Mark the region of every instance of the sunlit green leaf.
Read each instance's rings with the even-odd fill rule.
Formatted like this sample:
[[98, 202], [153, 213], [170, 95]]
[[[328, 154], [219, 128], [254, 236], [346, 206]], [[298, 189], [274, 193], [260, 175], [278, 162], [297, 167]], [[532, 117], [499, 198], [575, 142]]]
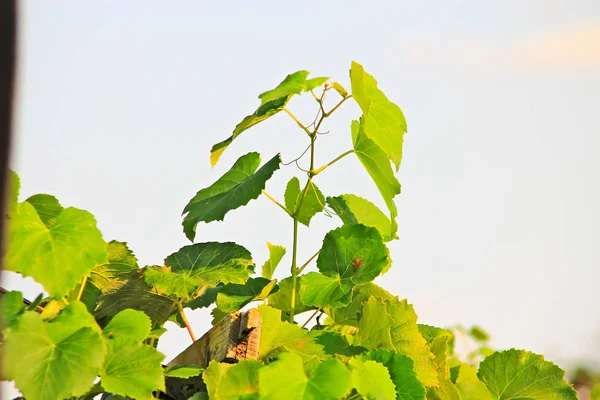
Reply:
[[106, 248], [107, 253], [105, 262], [94, 267], [91, 272], [88, 282], [93, 284], [104, 293], [116, 290], [125, 284], [131, 274], [131, 272], [138, 269], [138, 265], [137, 260], [132, 251], [128, 248], [126, 243], [114, 240], [107, 243]]
[[492, 400], [492, 396], [484, 384], [477, 378], [477, 369], [467, 364], [463, 363], [459, 366], [459, 373], [455, 383], [460, 395], [461, 400]]
[[415, 365], [415, 371], [420, 381], [426, 386], [437, 386], [438, 380], [434, 358], [427, 345], [425, 340], [419, 332], [416, 321], [417, 317], [412, 306], [406, 300], [400, 301], [394, 298], [382, 301], [371, 296], [364, 304], [361, 316], [359, 320], [359, 329], [354, 344], [371, 349], [381, 348], [393, 350], [400, 354], [404, 354], [412, 359]]
[[364, 303], [372, 296], [380, 300], [387, 300], [396, 298], [384, 289], [373, 283], [369, 282], [370, 283], [355, 286], [352, 292], [352, 300], [347, 306], [333, 309], [328, 308], [324, 309], [336, 324], [358, 326], [358, 316], [362, 311]]
[[397, 225], [395, 220], [397, 216], [397, 208], [394, 202], [394, 197], [400, 193], [401, 189], [400, 184], [395, 176], [391, 165], [385, 153], [371, 140], [365, 135], [360, 122], [356, 121], [352, 121], [351, 128], [354, 148], [354, 152], [369, 174], [380, 192], [390, 212], [392, 227], [391, 232], [395, 233], [397, 230]]
[[332, 87], [344, 98], [348, 96], [348, 92], [347, 91], [342, 85], [337, 82], [333, 82]]
[[264, 366], [261, 362], [253, 360], [241, 360], [236, 364], [228, 366], [212, 361], [207, 370], [203, 375], [211, 399], [220, 400], [237, 400], [246, 395], [258, 392], [258, 386], [259, 370]]
[[424, 386], [418, 379], [414, 370], [414, 363], [409, 357], [395, 353], [391, 350], [375, 349], [361, 356], [363, 361], [372, 360], [381, 363], [388, 369], [392, 382], [394, 383], [397, 395], [396, 400], [425, 400], [426, 391]]
[[52, 322], [44, 322], [38, 313], [30, 311], [25, 312], [14, 326], [5, 331], [2, 362], [3, 379], [14, 380], [17, 387], [28, 400], [53, 400], [80, 396], [88, 391], [100, 371], [105, 354], [105, 347], [98, 326], [81, 302], [74, 302], [69, 305]]
[[268, 242], [267, 241], [267, 245], [269, 250], [269, 258], [264, 264], [261, 269], [263, 277], [270, 280], [273, 279], [273, 275], [276, 268], [286, 252], [285, 247], [278, 245], [274, 245]]
[[26, 310], [23, 301], [23, 296], [21, 292], [16, 291], [12, 291], [2, 295], [0, 299], [0, 330], [3, 330], [13, 325]]
[[65, 296], [83, 277], [89, 273], [96, 264], [103, 261], [106, 254], [105, 245], [100, 232], [96, 227], [96, 222], [93, 216], [85, 211], [72, 208], [61, 209], [54, 215], [49, 210], [57, 210], [52, 207], [41, 209], [45, 219], [41, 219], [33, 204], [26, 202], [19, 204], [16, 212], [11, 215], [9, 227], [9, 243], [8, 250], [5, 256], [5, 268], [32, 277], [41, 284], [52, 297], [59, 298]]
[[260, 155], [254, 151], [239, 158], [230, 170], [209, 187], [201, 190], [192, 198], [183, 211], [185, 215], [183, 222], [184, 232], [192, 242], [195, 236], [196, 225], [201, 221], [207, 222], [222, 220], [226, 213], [246, 204], [251, 200], [257, 198], [265, 187], [266, 182], [280, 166], [281, 159], [278, 154], [258, 169], [260, 162]]
[[9, 214], [14, 212], [15, 207], [17, 206], [20, 189], [20, 179], [18, 175], [17, 175], [15, 171], [8, 169], [8, 182], [7, 186], [8, 188], [7, 192], [8, 200], [8, 207], [6, 208]]
[[455, 338], [453, 332], [449, 330], [441, 328], [428, 325], [418, 324], [418, 328], [420, 333], [424, 337], [428, 344], [432, 342], [437, 338], [441, 336], [448, 336], [447, 347], [447, 351], [449, 355], [453, 354], [454, 350], [454, 346]]
[[350, 374], [344, 365], [337, 360], [331, 359], [319, 364], [312, 373], [308, 374], [304, 371], [302, 357], [292, 353], [281, 353], [278, 359], [259, 371], [260, 379], [260, 398], [267, 400], [277, 400], [281, 399], [292, 400], [334, 400], [342, 398], [350, 391]]
[[242, 284], [249, 278], [249, 268], [253, 265], [250, 253], [243, 247], [231, 242], [224, 243], [214, 242], [208, 242], [185, 246], [165, 259], [165, 267], [147, 267], [144, 273], [146, 282], [158, 289], [161, 293], [177, 296], [191, 301], [203, 287], [214, 287], [221, 283], [235, 283]]
[[227, 284], [222, 287], [216, 298], [216, 303], [218, 308], [225, 312], [231, 313], [237, 311], [250, 302], [258, 300], [264, 300], [271, 292], [275, 286], [276, 280], [269, 281], [269, 279], [259, 277], [257, 278], [251, 278], [244, 284]]
[[352, 86], [352, 96], [360, 106], [363, 112], [364, 122], [364, 130], [368, 138], [378, 145], [394, 163], [398, 169], [402, 158], [403, 135], [407, 130], [407, 125], [402, 111], [397, 105], [388, 100], [381, 90], [377, 86], [377, 82], [370, 74], [366, 73], [360, 64], [353, 62], [351, 67], [350, 74]]
[[168, 367], [164, 370], [164, 376], [167, 377], [184, 378], [182, 379], [198, 376], [205, 370], [198, 365], [190, 364], [179, 364], [181, 365], [176, 365]]
[[434, 338], [430, 344], [430, 348], [435, 357], [435, 362], [437, 367], [438, 377], [438, 386], [429, 388], [427, 395], [427, 398], [431, 400], [461, 400], [461, 397], [456, 386], [452, 383], [449, 366], [447, 361], [448, 353], [448, 342], [451, 336], [443, 334], [440, 329], [440, 334]]
[[219, 292], [222, 288], [224, 284], [219, 284], [215, 287], [210, 287], [205, 289], [204, 293], [197, 297], [191, 301], [184, 303], [184, 308], [189, 308], [193, 310], [200, 308], [205, 308], [211, 305], [216, 302], [216, 298]]
[[322, 274], [312, 273], [302, 276], [301, 297], [304, 304], [320, 307], [341, 307], [349, 304], [351, 299], [351, 292], [354, 285], [365, 283], [370, 281], [377, 277], [390, 262], [388, 249], [383, 242], [380, 234], [377, 229], [360, 225], [345, 225], [330, 232], [326, 235], [317, 260], [317, 266]]
[[366, 352], [366, 349], [358, 346], [350, 345], [346, 338], [338, 332], [322, 330], [312, 330], [309, 334], [314, 340], [318, 344], [322, 346], [325, 353], [332, 356], [341, 357], [351, 357]]
[[488, 357], [480, 364], [478, 376], [492, 394], [492, 399], [505, 400], [511, 399], [550, 400], [577, 400], [577, 394], [570, 384], [564, 378], [565, 372], [551, 362], [544, 360], [543, 356], [526, 351], [512, 349], [507, 351], [497, 352]]
[[[279, 290], [271, 294], [268, 299], [271, 307], [281, 310], [287, 315], [290, 315], [291, 309], [292, 281], [292, 277], [288, 277], [279, 282]], [[314, 309], [314, 307], [305, 305], [301, 300], [300, 294], [301, 280], [298, 279], [296, 288], [295, 305], [295, 315], [296, 315], [309, 310]]]
[[304, 194], [304, 190], [300, 190], [300, 184], [297, 177], [294, 177], [288, 182], [285, 193], [285, 201], [286, 207], [291, 214], [296, 216], [297, 220], [304, 225], [309, 226], [312, 217], [323, 210], [325, 205], [325, 198], [316, 185], [311, 180], [306, 190], [306, 194]]
[[130, 338], [139, 342], [146, 338], [149, 334], [151, 330], [151, 319], [145, 314], [143, 312], [131, 309], [126, 309], [114, 316], [103, 330], [104, 334], [109, 337], [118, 336]]
[[352, 372], [352, 385], [364, 399], [373, 400], [396, 400], [396, 395], [395, 386], [391, 379], [388, 369], [380, 363], [370, 360], [364, 361], [358, 358], [350, 360], [350, 364]]
[[314, 89], [324, 83], [329, 78], [315, 78], [308, 80], [309, 71], [299, 71], [287, 76], [275, 89], [264, 92], [259, 97], [262, 103], [254, 113], [245, 117], [235, 128], [231, 136], [223, 141], [214, 145], [211, 150], [211, 163], [214, 167], [224, 151], [233, 141], [238, 136], [244, 131], [278, 113], [283, 109], [293, 95]]
[[327, 203], [341, 219], [344, 224], [360, 224], [376, 228], [380, 233], [385, 241], [389, 241], [397, 238], [396, 233], [397, 225], [392, 223], [388, 217], [376, 206], [368, 200], [351, 194], [347, 194], [339, 196], [327, 198]]

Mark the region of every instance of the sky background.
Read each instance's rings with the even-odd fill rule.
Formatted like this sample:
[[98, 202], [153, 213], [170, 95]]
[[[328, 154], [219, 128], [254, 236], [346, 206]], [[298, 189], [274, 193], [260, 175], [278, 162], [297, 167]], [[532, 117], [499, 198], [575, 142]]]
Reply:
[[[329, 76], [350, 88], [348, 70], [354, 59], [377, 79], [382, 90], [403, 109], [409, 125], [399, 177], [403, 193], [397, 197], [400, 240], [389, 244], [394, 266], [375, 282], [413, 303], [421, 322], [440, 326], [479, 324], [491, 333], [493, 347], [523, 348], [538, 352], [567, 368], [579, 361], [600, 361], [600, 130], [597, 117], [600, 100], [600, 2], [595, 0], [415, 1], [242, 2], [160, 1], [29, 1], [20, 2], [20, 43], [15, 134], [12, 165], [22, 179], [21, 201], [35, 193], [55, 194], [62, 204], [92, 211], [106, 240], [127, 241], [143, 265], [162, 264], [165, 257], [188, 243], [180, 226], [182, 209], [198, 190], [215, 182], [238, 157], [250, 151], [260, 151], [264, 162], [280, 151], [285, 162], [297, 157], [308, 144], [306, 135], [283, 113], [245, 132], [226, 152], [213, 170], [209, 162], [209, 146], [228, 137], [237, 123], [258, 106], [257, 94], [276, 86], [289, 73], [305, 68], [315, 76]], [[226, 215], [225, 221], [198, 225], [197, 241], [234, 241], [250, 249], [258, 266], [267, 258], [266, 241], [291, 246], [292, 226], [290, 219], [264, 196]], [[385, 207], [376, 188], [356, 158], [349, 155], [315, 180], [326, 195], [355, 193]], [[318, 166], [351, 148], [350, 120], [360, 115], [358, 106], [348, 101], [323, 127], [331, 133], [318, 139], [316, 155]], [[320, 246], [324, 234], [340, 222], [318, 214], [309, 229], [300, 228], [300, 260], [308, 259]], [[170, 359], [191, 344], [186, 330], [170, 325], [158, 348]], [[276, 172], [266, 189], [279, 200], [290, 177], [304, 175], [291, 166]], [[20, 289], [31, 299], [41, 290], [29, 280], [4, 272], [4, 287]], [[315, 108], [309, 95], [293, 99], [289, 106], [306, 123], [311, 123]], [[198, 337], [210, 327], [209, 311], [200, 309], [189, 316]]]

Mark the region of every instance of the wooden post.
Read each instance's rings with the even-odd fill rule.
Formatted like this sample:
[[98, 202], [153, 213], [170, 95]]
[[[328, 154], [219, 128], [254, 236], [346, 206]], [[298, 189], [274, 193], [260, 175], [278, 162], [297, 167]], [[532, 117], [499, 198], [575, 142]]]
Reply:
[[257, 309], [252, 309], [246, 312], [238, 312], [228, 315], [204, 335], [180, 354], [167, 365], [171, 366], [183, 364], [195, 364], [206, 368], [210, 361], [227, 362], [234, 363], [243, 359], [258, 359], [258, 351], [261, 332], [261, 316]]

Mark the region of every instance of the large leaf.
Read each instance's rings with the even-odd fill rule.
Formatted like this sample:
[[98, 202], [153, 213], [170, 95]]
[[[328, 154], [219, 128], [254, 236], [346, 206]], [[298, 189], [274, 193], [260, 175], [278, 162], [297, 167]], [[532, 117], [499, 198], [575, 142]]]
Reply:
[[226, 213], [246, 204], [252, 199], [256, 199], [265, 187], [266, 182], [280, 166], [281, 159], [278, 154], [270, 160], [259, 169], [260, 155], [254, 151], [239, 158], [230, 170], [209, 187], [201, 190], [192, 198], [183, 211], [186, 215], [183, 221], [184, 233], [193, 242], [196, 226], [200, 221], [209, 222], [223, 219]]
[[250, 302], [255, 301], [264, 300], [271, 292], [275, 288], [276, 280], [269, 280], [265, 278], [259, 277], [257, 278], [251, 278], [244, 284], [227, 284], [223, 286], [217, 295], [216, 300], [217, 307], [222, 311], [229, 313], [237, 311]]
[[370, 360], [364, 361], [358, 357], [349, 362], [352, 369], [352, 385], [363, 399], [374, 400], [396, 400], [396, 395], [395, 386], [391, 379], [388, 369], [380, 363]]
[[389, 161], [384, 152], [372, 141], [365, 134], [361, 123], [357, 121], [352, 121], [351, 128], [354, 148], [354, 152], [369, 174], [380, 192], [390, 212], [392, 227], [391, 231], [395, 234], [397, 227], [395, 220], [397, 215], [397, 208], [394, 202], [394, 197], [400, 193], [401, 187], [396, 177]]
[[23, 301], [23, 296], [21, 292], [16, 291], [12, 291], [2, 295], [0, 298], [0, 331], [12, 326], [26, 310]]
[[88, 282], [93, 284], [104, 293], [116, 290], [125, 284], [129, 278], [131, 272], [138, 269], [138, 264], [135, 256], [132, 251], [128, 248], [126, 243], [114, 240], [107, 243], [106, 248], [107, 253], [105, 262], [95, 266], [92, 270]]
[[321, 273], [312, 273], [302, 276], [301, 297], [304, 304], [320, 307], [338, 307], [348, 305], [351, 299], [352, 288], [356, 285], [371, 281], [379, 275], [390, 262], [389, 253], [377, 229], [360, 225], [346, 225], [329, 232], [325, 237], [317, 261], [317, 266]]
[[292, 353], [282, 353], [278, 359], [259, 371], [260, 379], [260, 398], [267, 400], [277, 400], [281, 399], [292, 400], [334, 400], [342, 398], [347, 395], [350, 390], [350, 373], [341, 362], [335, 359], [331, 359], [319, 364], [309, 375], [304, 371], [302, 357]]
[[223, 141], [214, 145], [211, 150], [211, 163], [214, 167], [224, 151], [233, 141], [238, 136], [244, 131], [278, 113], [283, 109], [293, 95], [311, 90], [323, 84], [329, 78], [319, 78], [307, 79], [309, 71], [298, 71], [287, 76], [275, 89], [264, 92], [260, 96], [261, 104], [254, 113], [245, 117], [235, 128], [231, 136]]
[[[96, 227], [96, 221], [90, 213], [73, 208], [64, 209], [50, 196], [35, 196], [33, 204], [27, 201], [19, 205], [11, 217], [9, 228], [9, 244], [5, 259], [5, 268], [32, 277], [41, 284], [52, 297], [59, 298], [64, 296], [98, 263], [103, 261], [106, 254], [105, 245], [100, 232]], [[35, 206], [39, 207], [40, 215]]]
[[456, 386], [460, 394], [461, 400], [492, 400], [492, 396], [484, 384], [477, 378], [477, 369], [467, 364], [462, 363], [459, 367], [459, 372], [456, 381]]
[[268, 242], [267, 241], [267, 245], [269, 250], [269, 258], [264, 264], [261, 269], [262, 275], [265, 278], [269, 280], [273, 278], [273, 275], [276, 268], [285, 254], [286, 252], [285, 247], [278, 245], [274, 245]]
[[479, 368], [478, 377], [487, 387], [492, 394], [492, 399], [505, 400], [511, 399], [546, 400], [577, 400], [577, 393], [564, 378], [565, 372], [557, 366], [550, 362], [544, 360], [543, 356], [521, 350], [513, 349], [501, 352], [497, 352], [484, 359]]
[[187, 301], [203, 293], [204, 289], [216, 286], [220, 283], [234, 283], [243, 284], [249, 278], [249, 268], [253, 265], [250, 252], [243, 247], [231, 242], [222, 243], [216, 242], [208, 242], [185, 246], [165, 259], [165, 267], [148, 267], [144, 273], [146, 282], [156, 288], [162, 293], [183, 298]]
[[253, 360], [241, 360], [238, 364], [232, 365], [222, 364], [212, 361], [203, 376], [205, 382], [211, 399], [220, 400], [238, 400], [242, 396], [258, 392], [259, 370], [264, 366], [261, 362]]
[[20, 317], [16, 325], [5, 332], [5, 341], [3, 347], [3, 379], [14, 380], [17, 387], [28, 400], [52, 400], [84, 395], [93, 384], [94, 380], [100, 371], [105, 355], [105, 348], [98, 326], [81, 302], [74, 302], [69, 305], [51, 323], [44, 322], [38, 313], [27, 311]]
[[406, 300], [400, 301], [394, 298], [386, 300], [380, 300], [372, 296], [364, 304], [361, 316], [359, 320], [359, 330], [356, 336], [354, 344], [371, 349], [381, 348], [393, 350], [400, 354], [404, 354], [413, 360], [415, 371], [420, 381], [426, 386], [435, 386], [439, 383], [433, 356], [425, 340], [419, 332], [416, 321], [417, 317], [412, 306]]
[[384, 289], [373, 283], [369, 282], [370, 283], [355, 286], [352, 292], [352, 300], [347, 306], [333, 309], [327, 308], [325, 310], [326, 312], [336, 324], [345, 325], [358, 326], [358, 317], [362, 310], [365, 302], [372, 296], [380, 300], [387, 300], [396, 298]]
[[391, 222], [389, 218], [376, 206], [368, 200], [351, 194], [346, 194], [339, 196], [326, 198], [327, 203], [335, 212], [340, 218], [344, 224], [360, 224], [376, 228], [380, 233], [384, 241], [389, 241], [397, 238], [396, 232], [397, 228], [396, 224]]
[[372, 76], [365, 72], [363, 67], [354, 61], [351, 66], [350, 75], [352, 87], [352, 95], [362, 109], [363, 113], [365, 132], [369, 139], [376, 143], [394, 163], [398, 169], [402, 158], [403, 135], [407, 130], [407, 125], [402, 111], [397, 105], [388, 100], [381, 90], [377, 86], [377, 82]]
[[437, 366], [438, 378], [438, 386], [430, 388], [427, 394], [427, 398], [431, 400], [461, 400], [460, 394], [457, 388], [451, 380], [449, 365], [447, 361], [448, 351], [448, 342], [451, 336], [442, 334], [434, 338], [430, 345], [431, 352], [435, 355], [435, 362]]
[[391, 379], [395, 386], [397, 400], [425, 400], [426, 391], [424, 386], [418, 379], [414, 370], [414, 363], [409, 357], [395, 353], [391, 350], [375, 349], [361, 356], [363, 361], [372, 360], [381, 363], [388, 369]]
[[150, 334], [151, 328], [151, 321], [149, 317], [143, 313], [143, 312], [131, 309], [126, 309], [114, 316], [103, 330], [103, 332], [106, 336], [111, 337], [115, 336], [126, 337], [134, 340], [140, 342]]
[[312, 217], [323, 210], [325, 205], [325, 198], [321, 192], [311, 179], [308, 183], [308, 187], [305, 188], [306, 194], [304, 190], [300, 190], [300, 184], [297, 177], [293, 177], [288, 183], [286, 189], [284, 198], [285, 200], [286, 207], [291, 214], [295, 216], [298, 221], [304, 225], [309, 226]]
[[100, 303], [94, 314], [98, 320], [106, 321], [125, 309], [132, 309], [141, 311], [151, 318], [152, 323], [160, 326], [166, 322], [177, 307], [176, 301], [170, 297], [158, 293], [157, 291], [146, 284], [143, 277], [136, 273], [131, 275], [127, 283], [117, 290], [103, 295], [100, 299]]

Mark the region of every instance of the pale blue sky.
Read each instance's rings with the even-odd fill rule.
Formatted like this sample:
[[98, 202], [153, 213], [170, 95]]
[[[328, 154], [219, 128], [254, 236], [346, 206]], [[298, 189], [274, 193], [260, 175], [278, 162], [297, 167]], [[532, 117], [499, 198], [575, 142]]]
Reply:
[[[381, 89], [404, 109], [409, 125], [400, 175], [403, 193], [398, 197], [400, 240], [390, 244], [394, 267], [376, 282], [414, 304], [422, 322], [436, 325], [479, 324], [489, 330], [497, 348], [517, 347], [531, 349], [567, 366], [578, 359], [600, 360], [600, 190], [598, 186], [600, 139], [597, 116], [600, 99], [600, 4], [596, 1], [394, 1], [213, 2], [105, 1], [34, 1], [22, 2], [16, 133], [13, 166], [22, 179], [22, 199], [39, 192], [55, 194], [64, 205], [87, 209], [95, 215], [106, 240], [127, 240], [142, 264], [160, 264], [165, 257], [187, 243], [180, 226], [180, 212], [197, 190], [214, 182], [240, 155], [255, 149], [267, 160], [280, 150], [285, 161], [294, 158], [305, 147], [306, 138], [284, 114], [247, 131], [230, 147], [215, 170], [209, 167], [209, 146], [227, 137], [237, 122], [257, 107], [257, 94], [276, 85], [287, 74], [303, 68], [348, 84], [348, 68], [355, 59], [379, 80]], [[227, 215], [224, 222], [198, 226], [198, 241], [234, 240], [251, 250], [258, 265], [266, 259], [266, 241], [291, 245], [291, 222], [264, 197]], [[357, 161], [350, 156], [318, 177], [317, 183], [327, 195], [354, 192], [382, 205], [378, 192]], [[317, 142], [317, 164], [326, 162], [350, 147], [349, 120], [359, 116], [358, 106], [347, 104], [326, 126], [332, 133]], [[338, 221], [317, 216], [312, 231], [301, 229], [300, 259], [308, 258]], [[160, 348], [170, 358], [190, 344], [186, 331], [171, 327]], [[281, 199], [285, 184], [296, 171], [292, 166], [277, 172], [266, 188]], [[313, 113], [309, 96], [293, 100], [290, 107], [307, 121]], [[208, 312], [202, 311], [190, 315], [198, 335], [209, 328]], [[37, 293], [35, 287], [11, 276], [4, 284], [23, 288], [31, 298]]]

